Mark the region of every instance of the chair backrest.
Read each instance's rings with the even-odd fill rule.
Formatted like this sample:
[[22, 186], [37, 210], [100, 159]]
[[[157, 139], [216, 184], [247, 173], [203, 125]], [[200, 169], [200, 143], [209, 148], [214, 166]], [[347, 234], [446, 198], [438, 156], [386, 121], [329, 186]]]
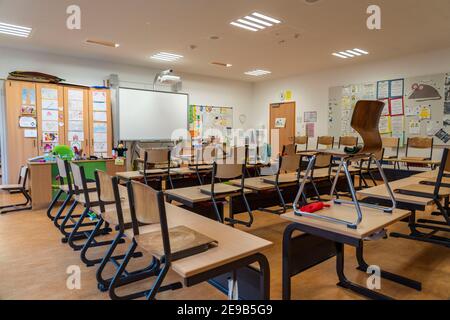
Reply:
[[450, 149], [446, 148], [443, 151], [442, 159], [440, 164], [434, 192], [436, 199], [439, 199], [439, 192], [441, 185], [445, 172], [449, 172], [450, 170]]
[[298, 146], [300, 145], [304, 145], [305, 146], [304, 150], [308, 150], [309, 137], [307, 136], [298, 136], [296, 137], [295, 138], [295, 144], [297, 148], [296, 147], [296, 151], [298, 150]]
[[59, 158], [56, 158], [56, 160], [58, 171], [60, 185], [64, 185], [66, 184], [69, 190], [69, 192], [72, 192], [72, 184], [70, 174], [69, 175], [70, 171], [69, 165], [67, 160], [63, 160]]
[[248, 159], [248, 155], [249, 149], [248, 151], [248, 146], [242, 146], [238, 147], [232, 147], [230, 150], [230, 154], [227, 156], [226, 161], [227, 163], [236, 164], [246, 164]]
[[70, 164], [73, 180], [73, 185], [77, 193], [83, 193], [84, 195], [86, 204], [89, 205], [90, 203], [89, 195], [89, 191], [87, 187], [87, 181], [85, 175], [84, 168], [72, 162]]
[[409, 137], [407, 140], [407, 144], [405, 153], [406, 157], [410, 156], [410, 154], [411, 148], [424, 150], [425, 149], [429, 149], [430, 152], [428, 158], [431, 159], [433, 154], [433, 150], [434, 140], [432, 137]]
[[146, 163], [151, 164], [161, 164], [170, 162], [170, 151], [171, 150], [163, 148], [165, 149], [148, 149], [145, 151]]
[[217, 159], [219, 155], [219, 150], [218, 146], [213, 145], [209, 145], [204, 147], [203, 146], [201, 153], [201, 159], [197, 159], [197, 161], [201, 160], [202, 161], [205, 163], [213, 164]]
[[383, 148], [399, 148], [400, 138], [396, 137], [383, 137], [382, 140], [382, 144]]
[[284, 145], [282, 155], [295, 155], [296, 153], [296, 145], [294, 144], [290, 144], [288, 145]]
[[324, 146], [327, 148], [333, 148], [334, 142], [334, 137], [332, 136], [319, 136], [317, 140], [317, 144], [316, 148], [319, 149], [319, 146]]
[[341, 136], [339, 139], [339, 148], [342, 147], [352, 147], [357, 146], [358, 142], [358, 138], [353, 136]]
[[323, 168], [330, 167], [332, 163], [332, 155], [330, 154], [321, 154], [319, 153], [316, 157], [314, 168]]
[[26, 185], [28, 176], [29, 168], [26, 166], [22, 166], [20, 169], [19, 173], [19, 177], [18, 184], [21, 184], [23, 188], [26, 188]]
[[351, 126], [355, 131], [359, 133], [363, 141], [364, 145], [359, 153], [378, 153], [382, 148], [382, 142], [379, 130], [379, 123], [385, 103], [381, 101], [361, 100], [356, 103], [352, 117]]
[[215, 163], [214, 166], [213, 170], [213, 174], [214, 178], [223, 179], [232, 179], [240, 177], [243, 175], [243, 168], [245, 168], [245, 164], [225, 164]]
[[130, 212], [134, 236], [139, 235], [139, 224], [153, 225], [158, 224], [160, 225], [161, 235], [163, 246], [165, 259], [165, 263], [170, 264], [171, 260], [171, 251], [165, 204], [164, 196], [162, 191], [157, 191], [146, 185], [135, 181], [132, 181], [127, 184], [130, 207]]
[[297, 172], [300, 168], [302, 155], [289, 155], [287, 156], [280, 156], [279, 161], [279, 169], [278, 174], [289, 173]]
[[96, 180], [97, 190], [99, 201], [106, 203], [113, 203], [116, 201], [112, 182], [112, 177], [111, 177], [105, 172], [100, 170], [96, 170], [95, 173]]

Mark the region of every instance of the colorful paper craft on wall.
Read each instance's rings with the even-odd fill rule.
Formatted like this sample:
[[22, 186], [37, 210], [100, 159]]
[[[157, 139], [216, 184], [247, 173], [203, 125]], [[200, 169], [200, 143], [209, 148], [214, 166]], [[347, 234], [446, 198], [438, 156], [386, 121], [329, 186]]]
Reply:
[[442, 97], [439, 93], [437, 89], [430, 85], [424, 84], [417, 84], [417, 83], [412, 86], [413, 91], [409, 97], [409, 99], [421, 101], [432, 100], [438, 100], [442, 99]]

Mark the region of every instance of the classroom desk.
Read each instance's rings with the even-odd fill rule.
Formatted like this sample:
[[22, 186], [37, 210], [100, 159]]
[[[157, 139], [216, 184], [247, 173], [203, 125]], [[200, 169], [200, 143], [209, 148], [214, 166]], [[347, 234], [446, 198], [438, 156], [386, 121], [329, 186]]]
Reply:
[[404, 163], [413, 165], [414, 164], [429, 165], [433, 167], [434, 169], [437, 165], [438, 167], [441, 163], [441, 160], [416, 160], [397, 158], [390, 158], [384, 160], [387, 161], [397, 163]]
[[[379, 210], [363, 207], [363, 219], [357, 229], [348, 228], [344, 225], [310, 217], [298, 216], [292, 211], [280, 217], [292, 222], [284, 231], [283, 240], [283, 299], [288, 301], [291, 297], [291, 277], [327, 260], [336, 255], [336, 271], [339, 278], [338, 285], [372, 299], [392, 299], [385, 295], [356, 284], [347, 279], [344, 272], [344, 245], [349, 245], [355, 247], [357, 251], [358, 269], [366, 273], [368, 266], [363, 257], [363, 247], [365, 238], [409, 216], [411, 212], [404, 210], [396, 209], [392, 214], [384, 213]], [[351, 205], [339, 205], [329, 201], [330, 207], [323, 210], [324, 216], [347, 220], [352, 220], [357, 216], [355, 207]], [[382, 277], [417, 290], [421, 290], [421, 283], [386, 271], [381, 271]], [[305, 232], [299, 236], [292, 237], [295, 231]]]
[[[397, 207], [411, 211], [408, 221], [408, 225], [411, 232], [409, 235], [398, 233], [391, 233], [390, 237], [402, 238], [442, 245], [450, 247], [450, 239], [434, 235], [438, 231], [450, 232], [450, 230], [441, 226], [429, 224], [431, 220], [419, 219], [416, 222], [416, 211], [424, 211], [434, 204], [434, 199], [401, 194], [393, 192], [397, 203]], [[362, 201], [370, 203], [383, 204], [387, 200], [389, 202], [389, 197], [383, 185], [373, 187], [356, 192], [360, 198], [364, 198]], [[416, 176], [411, 177], [391, 182], [390, 184], [393, 191], [396, 189], [403, 188], [413, 184], [420, 184], [420, 182], [426, 180], [426, 178]], [[448, 188], [440, 187], [440, 196], [445, 199], [447, 206], [450, 192]], [[424, 233], [418, 230], [418, 228], [430, 230], [432, 231], [429, 233]], [[432, 193], [434, 186], [422, 186], [420, 187], [427, 187], [428, 191]]]
[[[28, 166], [30, 170], [30, 178], [29, 182], [31, 195], [32, 195], [32, 206], [33, 210], [38, 210], [48, 208], [54, 195], [55, 191], [59, 189], [59, 183], [55, 180], [58, 173], [56, 162], [50, 161], [45, 163], [39, 162], [28, 162]], [[75, 161], [73, 162], [84, 167], [86, 176], [89, 179], [95, 179], [94, 174], [95, 170], [101, 170], [105, 171], [110, 175], [114, 175], [119, 171], [123, 170], [124, 166], [115, 165], [115, 160], [103, 160], [85, 160]]]

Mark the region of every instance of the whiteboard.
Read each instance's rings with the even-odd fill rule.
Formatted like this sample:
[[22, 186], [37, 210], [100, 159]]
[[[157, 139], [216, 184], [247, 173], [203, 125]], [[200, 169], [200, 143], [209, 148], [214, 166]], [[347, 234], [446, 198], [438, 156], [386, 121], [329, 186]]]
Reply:
[[189, 96], [185, 94], [163, 92], [144, 90], [125, 88], [119, 88], [119, 134], [120, 140], [129, 141], [158, 140], [170, 140], [173, 132], [178, 129], [187, 130], [188, 122], [188, 112]]

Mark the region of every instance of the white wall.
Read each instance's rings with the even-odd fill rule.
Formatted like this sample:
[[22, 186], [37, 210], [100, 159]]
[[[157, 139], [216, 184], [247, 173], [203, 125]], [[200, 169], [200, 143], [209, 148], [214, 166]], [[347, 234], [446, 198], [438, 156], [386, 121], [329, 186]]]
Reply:
[[[71, 83], [93, 86], [103, 85], [103, 81], [111, 74], [117, 74], [122, 82], [138, 87], [143, 84], [152, 84], [156, 73], [163, 70], [156, 70], [149, 68], [132, 66], [100, 61], [36, 52], [18, 50], [0, 47], [0, 78], [6, 78], [9, 72], [16, 70], [37, 71], [55, 75]], [[181, 74], [183, 81], [183, 87], [182, 91], [190, 94], [190, 103], [217, 106], [229, 106], [234, 108], [234, 127], [238, 128], [242, 127], [239, 121], [239, 115], [243, 113], [250, 117], [249, 111], [252, 103], [252, 84], [248, 82], [227, 80], [203, 76], [187, 74]]]
[[[373, 82], [384, 79], [391, 79], [425, 75], [446, 72], [450, 72], [450, 49], [413, 55], [402, 58], [362, 64], [293, 77], [271, 81], [267, 81], [255, 84], [254, 93], [252, 120], [252, 125], [259, 127], [263, 125], [268, 126], [269, 108], [269, 103], [280, 102], [280, 93], [286, 90], [293, 90], [293, 98], [296, 102], [298, 116], [303, 117], [304, 111], [318, 111], [318, 122], [315, 134], [323, 135], [327, 134], [328, 102], [328, 88], [335, 86], [368, 82]], [[297, 124], [297, 131], [301, 134], [301, 127]]]

